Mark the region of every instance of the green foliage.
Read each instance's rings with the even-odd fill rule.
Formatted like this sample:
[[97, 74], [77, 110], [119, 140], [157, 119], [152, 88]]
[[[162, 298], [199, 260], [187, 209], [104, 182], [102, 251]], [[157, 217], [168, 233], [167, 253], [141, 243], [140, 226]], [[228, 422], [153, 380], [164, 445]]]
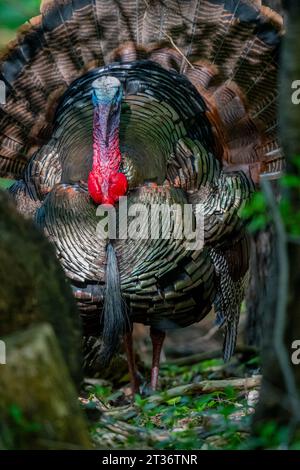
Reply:
[[[278, 203], [281, 216], [285, 226], [287, 234], [292, 237], [300, 237], [300, 210], [295, 212], [295, 204], [292, 204], [291, 195], [291, 190], [293, 193], [293, 199], [295, 196], [300, 199], [300, 177], [297, 173], [300, 168], [300, 156], [296, 156], [291, 159], [291, 165], [295, 168], [295, 173], [286, 173], [280, 180], [280, 185], [282, 189], [282, 193]], [[242, 218], [244, 218], [247, 223], [248, 230], [252, 233], [265, 229], [271, 219], [267, 202], [264, 193], [261, 191], [257, 191], [252, 197], [250, 201], [241, 209], [240, 214]]]
[[11, 1], [4, 0], [0, 0], [0, 9], [1, 13], [0, 18], [0, 48], [4, 48], [8, 42], [12, 40], [15, 37], [17, 29], [23, 24], [31, 18], [38, 15], [39, 13], [40, 0], [9, 0]]
[[172, 386], [181, 385], [186, 383], [190, 383], [195, 376], [201, 376], [202, 373], [206, 371], [222, 365], [223, 361], [220, 359], [210, 359], [191, 366], [179, 366], [172, 364], [162, 364], [160, 376], [163, 382], [165, 378], [169, 382], [170, 379], [173, 379], [171, 384]]
[[14, 182], [14, 180], [2, 178], [0, 178], [0, 189], [6, 189], [10, 187]]
[[291, 159], [291, 164], [294, 168], [295, 172], [292, 174], [287, 174], [282, 177], [280, 182], [283, 191], [283, 195], [280, 204], [280, 210], [282, 218], [286, 227], [286, 230], [289, 236], [294, 237], [300, 237], [300, 210], [295, 210], [296, 205], [295, 200], [300, 200], [300, 175], [298, 174], [300, 169], [300, 156], [296, 156]]
[[41, 426], [37, 423], [32, 422], [27, 419], [24, 416], [22, 410], [16, 405], [11, 405], [9, 411], [9, 413], [15, 426], [14, 428], [18, 430], [21, 434], [26, 433], [38, 432], [40, 430]]
[[[137, 397], [135, 404], [139, 411], [138, 417], [133, 420], [135, 425], [143, 425], [153, 430], [154, 422], [162, 429], [171, 429], [169, 436], [165, 439], [154, 444], [154, 448], [161, 449], [200, 449], [205, 443], [205, 439], [209, 436], [219, 436], [221, 431], [223, 440], [225, 435], [226, 448], [235, 448], [244, 440], [237, 432], [237, 426], [230, 421], [230, 415], [237, 410], [238, 397], [234, 390], [230, 388], [225, 391], [218, 391], [198, 396], [185, 396], [177, 397], [167, 401], [166, 404], [158, 406], [152, 403], [147, 403], [147, 400]], [[219, 417], [214, 424], [214, 418]]]
[[16, 404], [13, 404], [8, 407], [7, 412], [7, 416], [5, 420], [3, 416], [0, 425], [0, 434], [1, 438], [0, 443], [0, 449], [11, 450], [22, 447], [22, 444], [27, 442], [32, 437], [37, 435], [42, 428], [40, 424], [32, 421], [24, 416], [23, 410]]
[[297, 445], [297, 443], [289, 444], [289, 429], [286, 427], [281, 427], [276, 423], [272, 421], [269, 421], [261, 425], [261, 426], [257, 431], [257, 436], [252, 436], [239, 447], [243, 450], [260, 449], [264, 449], [285, 450], [295, 448]]
[[300, 235], [300, 211], [295, 212], [294, 208], [292, 206], [290, 201], [287, 197], [283, 197], [281, 201], [280, 202], [280, 209], [281, 215], [285, 225], [287, 233], [292, 237], [299, 237]]
[[[91, 433], [96, 445], [100, 445], [106, 448], [126, 449], [134, 448], [182, 450], [183, 449], [239, 449], [249, 437], [250, 423], [250, 413], [254, 410], [248, 406], [243, 393], [237, 392], [231, 387], [225, 390], [217, 390], [213, 392], [194, 395], [181, 395], [170, 398], [166, 391], [174, 386], [201, 381], [210, 378], [211, 374], [219, 374], [220, 378], [224, 378], [224, 362], [220, 359], [214, 359], [189, 366], [179, 366], [172, 364], [163, 364], [160, 377], [162, 385], [162, 391], [156, 394], [163, 399], [158, 403], [153, 401], [146, 396], [136, 395], [133, 404], [123, 405], [116, 405], [115, 399], [120, 399], [120, 394], [116, 396], [110, 387], [92, 386], [89, 397], [95, 407], [102, 408], [102, 416], [97, 424], [93, 421]], [[239, 370], [244, 366], [237, 364]]]
[[147, 396], [136, 395], [133, 403], [121, 397], [121, 390], [114, 392], [111, 386], [92, 386], [89, 390], [89, 399], [84, 406], [88, 411], [100, 411], [100, 416], [93, 420], [91, 426], [91, 435], [96, 447], [120, 449], [206, 450], [283, 449], [300, 449], [299, 441], [289, 443], [288, 429], [276, 426], [273, 422], [262, 425], [255, 436], [251, 434], [251, 421], [254, 410], [253, 397], [250, 401], [246, 390], [238, 391], [231, 387], [221, 390], [193, 395], [180, 394], [171, 398], [166, 391], [175, 386], [182, 385], [189, 371], [190, 384], [212, 378], [217, 374], [219, 379], [238, 376], [246, 376], [251, 368], [256, 367], [260, 359], [256, 355], [245, 363], [234, 360], [226, 366], [221, 359], [203, 361], [194, 365], [181, 366], [166, 363], [162, 365], [160, 378], [162, 391], [156, 394], [158, 402]]
[[254, 194], [250, 200], [242, 209], [240, 213], [241, 217], [245, 219], [247, 223], [248, 230], [252, 233], [254, 233], [265, 228], [270, 220], [270, 215], [269, 217], [267, 205], [264, 194], [258, 191]]
[[91, 399], [93, 395], [94, 395], [105, 403], [107, 403], [111, 398], [112, 392], [112, 388], [110, 387], [106, 387], [100, 386], [96, 385], [98, 386], [93, 387], [93, 391], [90, 396]]
[[287, 174], [281, 178], [281, 186], [289, 188], [300, 188], [300, 176], [297, 175]]
[[15, 30], [30, 18], [39, 14], [40, 0], [12, 0], [8, 1], [6, 0], [0, 0], [0, 8], [1, 12], [0, 23], [0, 28], [6, 28], [11, 30]]

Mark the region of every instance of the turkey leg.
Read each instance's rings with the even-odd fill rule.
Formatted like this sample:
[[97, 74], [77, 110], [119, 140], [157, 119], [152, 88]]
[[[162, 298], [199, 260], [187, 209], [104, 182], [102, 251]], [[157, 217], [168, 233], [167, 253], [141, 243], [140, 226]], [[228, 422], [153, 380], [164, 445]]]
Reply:
[[151, 376], [151, 387], [154, 392], [157, 389], [159, 372], [160, 358], [162, 348], [164, 340], [166, 335], [165, 332], [156, 329], [152, 327], [150, 329], [150, 335], [152, 343], [153, 349], [152, 363]]
[[129, 331], [124, 337], [124, 344], [127, 357], [129, 372], [131, 382], [132, 394], [134, 395], [139, 392], [139, 388], [140, 382], [137, 373], [134, 353], [133, 350], [133, 346], [132, 331]]

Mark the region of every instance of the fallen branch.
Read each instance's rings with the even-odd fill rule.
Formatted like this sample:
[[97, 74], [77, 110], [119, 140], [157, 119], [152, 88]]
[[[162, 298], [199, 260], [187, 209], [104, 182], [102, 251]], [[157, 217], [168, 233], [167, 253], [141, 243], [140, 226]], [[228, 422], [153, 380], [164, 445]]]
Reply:
[[120, 435], [126, 438], [134, 436], [138, 437], [141, 441], [147, 441], [149, 444], [164, 440], [170, 437], [170, 433], [168, 431], [164, 431], [156, 429], [155, 431], [150, 429], [145, 428], [136, 426], [123, 422], [112, 421], [111, 419], [102, 418], [99, 423], [98, 430], [101, 435], [101, 428], [104, 428], [115, 434]]
[[[180, 366], [191, 365], [195, 364], [202, 361], [219, 358], [222, 358], [223, 354], [222, 349], [217, 349], [219, 350], [208, 351], [174, 359], [167, 361], [166, 364], [171, 364]], [[237, 346], [236, 349], [235, 354], [239, 354], [239, 353], [243, 354], [256, 355], [258, 352], [256, 348], [249, 346]]]
[[255, 388], [259, 386], [261, 382], [261, 375], [251, 377], [247, 378], [231, 379], [225, 380], [205, 380], [198, 383], [193, 383], [185, 385], [175, 387], [165, 391], [162, 395], [154, 395], [148, 398], [147, 402], [149, 403], [160, 404], [169, 400], [176, 397], [186, 395], [193, 395], [207, 393], [211, 393], [217, 391], [223, 391], [230, 387], [236, 390], [246, 390]]

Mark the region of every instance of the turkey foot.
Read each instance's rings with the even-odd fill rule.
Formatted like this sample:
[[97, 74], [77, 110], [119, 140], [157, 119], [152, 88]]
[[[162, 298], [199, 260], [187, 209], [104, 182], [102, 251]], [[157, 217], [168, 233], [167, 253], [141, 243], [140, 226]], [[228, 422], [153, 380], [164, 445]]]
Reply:
[[131, 382], [131, 383], [132, 394], [133, 398], [136, 393], [139, 393], [140, 381], [136, 368], [135, 358], [133, 350], [133, 346], [132, 331], [129, 331], [124, 337], [124, 344], [128, 362], [129, 373]]
[[153, 349], [152, 361], [151, 378], [151, 389], [156, 392], [157, 389], [159, 372], [160, 358], [162, 348], [163, 344], [166, 334], [162, 331], [151, 327], [150, 330], [150, 335], [152, 343]]

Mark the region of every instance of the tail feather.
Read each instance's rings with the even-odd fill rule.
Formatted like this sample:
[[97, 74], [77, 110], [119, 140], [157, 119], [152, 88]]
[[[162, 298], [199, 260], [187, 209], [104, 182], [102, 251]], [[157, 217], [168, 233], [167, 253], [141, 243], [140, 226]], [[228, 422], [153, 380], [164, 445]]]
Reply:
[[[225, 120], [216, 121], [226, 138], [227, 119], [231, 116], [230, 131], [237, 128], [234, 142], [222, 142], [230, 157], [222, 156], [230, 165], [256, 165], [258, 173], [280, 172], [283, 160], [276, 137], [276, 122], [278, 50], [282, 28], [281, 17], [267, 8], [261, 7], [261, 0], [241, 0], [223, 1], [207, 0], [183, 2], [176, 0], [44, 0], [41, 6], [41, 16], [32, 19], [20, 32], [16, 40], [1, 58], [0, 77], [7, 85], [7, 104], [0, 109], [0, 174], [20, 177], [27, 161], [36, 149], [45, 143], [44, 131], [51, 123], [51, 110], [56, 107], [61, 95], [74, 80], [93, 68], [107, 65], [116, 60], [127, 61], [143, 58], [152, 60], [167, 68], [186, 75], [211, 104], [210, 108], [222, 113], [224, 96], [219, 89], [225, 86], [232, 92], [232, 99], [226, 103]], [[256, 131], [255, 139], [251, 138], [248, 151], [239, 151], [253, 123]]]
[[121, 338], [125, 333], [128, 327], [128, 320], [126, 314], [126, 308], [121, 293], [121, 288], [119, 271], [117, 257], [113, 246], [110, 242], [107, 247], [106, 285], [105, 299], [102, 317], [102, 343], [100, 351], [100, 359], [103, 364], [108, 364], [119, 346]]
[[237, 340], [238, 326], [238, 321], [233, 320], [232, 322], [226, 324], [225, 330], [225, 334], [223, 346], [223, 356], [224, 362], [228, 362], [234, 353]]

